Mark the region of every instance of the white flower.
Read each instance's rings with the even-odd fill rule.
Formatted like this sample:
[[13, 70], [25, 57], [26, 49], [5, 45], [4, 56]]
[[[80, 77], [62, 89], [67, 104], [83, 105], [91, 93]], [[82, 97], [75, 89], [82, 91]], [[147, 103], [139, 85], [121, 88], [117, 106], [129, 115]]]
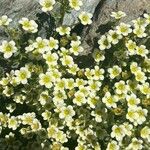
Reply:
[[17, 82], [21, 82], [23, 84], [27, 84], [27, 79], [31, 77], [31, 73], [26, 67], [22, 67], [22, 68], [19, 69], [21, 70], [17, 70], [15, 71], [16, 79], [19, 81]]
[[150, 86], [148, 82], [146, 82], [141, 85], [139, 85], [139, 88], [141, 92], [145, 95], [150, 95]]
[[83, 25], [87, 25], [92, 23], [92, 20], [91, 19], [93, 15], [90, 13], [85, 12], [81, 12], [79, 16], [79, 18], [81, 22]]
[[138, 71], [141, 71], [141, 68], [137, 66], [139, 65], [135, 62], [132, 62], [130, 66], [130, 69], [133, 74], [134, 74]]
[[104, 60], [105, 59], [104, 52], [99, 50], [100, 49], [95, 49], [92, 55], [94, 59], [97, 63]]
[[142, 109], [142, 107], [138, 107], [137, 106], [136, 111], [138, 115], [137, 119], [136, 117], [137, 120], [136, 120], [138, 124], [141, 124], [139, 125], [143, 124], [144, 121], [145, 123], [148, 111], [147, 109]]
[[114, 141], [109, 142], [107, 146], [106, 150], [119, 150], [119, 148], [120, 148], [118, 143], [117, 142], [113, 140]]
[[60, 150], [69, 150], [69, 148], [65, 147], [62, 146]]
[[88, 79], [92, 79], [93, 77], [93, 73], [92, 75], [91, 69], [87, 68], [85, 70], [85, 74]]
[[106, 92], [105, 96], [102, 98], [102, 102], [106, 104], [105, 105], [109, 108], [113, 107], [114, 108], [118, 107], [117, 106], [116, 101], [117, 103], [118, 99], [110, 94], [110, 92]]
[[148, 112], [147, 109], [142, 109], [142, 107], [136, 107], [134, 108], [129, 108], [128, 110], [128, 114], [127, 112], [126, 118], [130, 120], [130, 121], [134, 123], [134, 124], [136, 127], [139, 123], [139, 125], [144, 124], [142, 123], [146, 121], [146, 117]]
[[[80, 86], [79, 89], [85, 96], [85, 97], [89, 96], [90, 92], [89, 88], [86, 86]], [[94, 94], [94, 96], [95, 96], [95, 95]]]
[[126, 123], [123, 123], [125, 130], [125, 134], [129, 136], [131, 136], [133, 127], [133, 125], [128, 123], [129, 122], [124, 122]]
[[66, 89], [69, 89], [70, 90], [74, 88], [75, 86], [75, 82], [73, 78], [69, 78], [71, 79], [67, 79], [66, 82]]
[[80, 86], [83, 86], [87, 84], [87, 81], [82, 79], [77, 78], [75, 84], [75, 86], [80, 88]]
[[17, 95], [19, 94], [17, 94], [15, 95], [13, 100], [17, 103], [23, 104], [26, 98], [27, 97], [21, 94]]
[[88, 87], [91, 92], [94, 92], [99, 91], [102, 84], [100, 81], [88, 80], [88, 84], [89, 86]]
[[119, 76], [122, 70], [119, 66], [115, 65], [115, 66], [112, 67], [114, 68], [108, 68], [108, 72], [110, 73], [110, 78], [113, 79], [118, 76]]
[[44, 54], [43, 55], [44, 60], [45, 59], [47, 64], [50, 66], [56, 66], [57, 65], [57, 61], [59, 57], [58, 57], [57, 53], [46, 52], [48, 53]]
[[46, 72], [45, 74], [41, 73], [39, 76], [40, 79], [39, 82], [40, 85], [43, 85], [47, 88], [51, 88], [52, 87], [52, 83], [53, 79], [52, 74], [51, 72]]
[[128, 50], [128, 54], [131, 55], [137, 54], [136, 53], [136, 48], [137, 46], [135, 42], [131, 40], [129, 40], [129, 42], [128, 40], [126, 44], [125, 44]]
[[97, 109], [96, 110], [91, 112], [91, 115], [95, 117], [95, 121], [98, 122], [102, 122], [102, 118], [101, 111]]
[[71, 74], [74, 75], [76, 75], [79, 70], [79, 68], [77, 64], [70, 64], [69, 68], [70, 66], [70, 68], [66, 70]]
[[[53, 78], [54, 82], [61, 78], [62, 74], [61, 73], [58, 69], [54, 68], [56, 69], [53, 68], [52, 75], [54, 79]], [[51, 69], [48, 69], [48, 71], [51, 71]]]
[[15, 136], [15, 134], [11, 132], [10, 131], [8, 135], [5, 135], [6, 140], [7, 139], [14, 138]]
[[113, 30], [109, 30], [107, 37], [108, 38], [111, 43], [112, 41], [112, 44], [117, 44], [122, 37], [122, 35], [121, 34], [117, 34], [117, 32]]
[[8, 128], [12, 128], [12, 130], [16, 130], [18, 126], [19, 125], [16, 117], [12, 116], [11, 117], [10, 119], [9, 117], [8, 124]]
[[104, 74], [103, 76], [104, 72], [104, 69], [100, 69], [99, 66], [95, 66], [94, 69], [91, 70], [91, 71], [93, 75], [93, 79], [96, 80], [104, 80]]
[[54, 0], [40, 0], [39, 2], [42, 7], [42, 11], [47, 12], [47, 11], [51, 11], [53, 9], [53, 5], [57, 2]]
[[[61, 143], [66, 143], [68, 140], [66, 136], [67, 135], [63, 133], [65, 132], [59, 130], [56, 134], [56, 138], [55, 136], [56, 141], [59, 141]], [[65, 150], [65, 149], [64, 148], [64, 150]]]
[[70, 27], [62, 26], [57, 28], [56, 29], [56, 30], [61, 36], [66, 35], [70, 35], [71, 28]]
[[14, 92], [13, 88], [6, 86], [5, 85], [3, 92], [2, 93], [7, 97], [9, 97], [14, 94]]
[[35, 113], [25, 113], [21, 116], [20, 117], [20, 118], [22, 122], [23, 125], [31, 125], [33, 121], [35, 118]]
[[78, 146], [74, 149], [77, 150], [87, 150], [87, 146], [82, 144], [78, 144]]
[[10, 116], [10, 114], [5, 114], [7, 113], [3, 114], [1, 111], [0, 114], [0, 123], [1, 121], [0, 126], [3, 127], [7, 127], [8, 120]]
[[131, 25], [123, 23], [120, 23], [120, 25], [116, 27], [117, 31], [118, 34], [122, 34], [123, 36], [127, 36], [128, 34], [132, 32]]
[[147, 23], [150, 24], [150, 15], [148, 14], [144, 14], [144, 18], [145, 17]]
[[30, 46], [25, 47], [26, 53], [33, 51], [35, 48], [33, 44], [28, 45]]
[[111, 17], [114, 17], [116, 19], [120, 19], [126, 16], [126, 14], [124, 12], [120, 11], [116, 12], [112, 12], [111, 14]]
[[0, 18], [0, 26], [8, 26], [11, 21], [12, 23], [12, 19], [8, 18], [8, 16], [4, 15], [1, 17]]
[[83, 4], [81, 0], [69, 0], [69, 3], [70, 7], [78, 11]]
[[73, 119], [71, 118], [75, 115], [75, 111], [74, 111], [72, 106], [69, 105], [69, 106], [61, 108], [61, 113], [60, 111], [59, 117], [62, 119], [66, 119], [64, 120], [69, 121]]
[[34, 119], [31, 125], [31, 129], [33, 132], [37, 131], [41, 129], [41, 123], [36, 119]]
[[55, 91], [53, 93], [54, 96], [53, 101], [56, 106], [60, 105], [62, 107], [64, 104], [64, 100], [67, 99], [67, 96], [64, 90], [56, 90], [55, 88]]
[[98, 39], [99, 49], [102, 50], [109, 49], [111, 47], [111, 43], [110, 38], [106, 38], [108, 37], [104, 35], [103, 34], [99, 40]]
[[90, 95], [87, 100], [87, 102], [90, 106], [91, 108], [95, 108], [97, 105], [99, 101], [99, 97], [94, 95]]
[[133, 123], [135, 124], [133, 125], [137, 125], [137, 122], [136, 122], [138, 115], [135, 109], [137, 108], [128, 108], [128, 111], [126, 115], [126, 118], [132, 122]]
[[55, 138], [57, 134], [58, 130], [57, 126], [53, 125], [49, 125], [51, 126], [47, 128], [48, 136], [50, 138]]
[[147, 126], [146, 126], [143, 128], [142, 129], [140, 132], [141, 137], [148, 140], [149, 143], [150, 141], [150, 128]]
[[136, 108], [139, 103], [140, 103], [140, 99], [138, 98], [137, 97], [133, 92], [131, 95], [126, 95], [126, 99], [128, 103], [128, 107], [132, 108]]
[[133, 32], [137, 37], [142, 38], [147, 36], [147, 34], [145, 32], [145, 27], [136, 27], [133, 31]]
[[61, 78], [63, 79], [58, 79], [55, 84], [55, 90], [64, 90], [66, 83], [66, 82], [65, 78]]
[[136, 139], [138, 138], [133, 138], [131, 144], [129, 144], [129, 146], [125, 149], [128, 150], [134, 150], [132, 149], [137, 150], [141, 150], [143, 147], [142, 143], [144, 142], [141, 140]]
[[48, 50], [47, 46], [48, 44], [48, 40], [46, 39], [42, 39], [41, 37], [37, 37], [36, 40], [37, 41], [33, 43], [34, 49], [35, 47], [38, 51], [38, 52], [43, 54], [44, 52]]
[[7, 86], [9, 82], [9, 78], [2, 78], [0, 81], [0, 85], [6, 86], [6, 84]]
[[33, 20], [29, 20], [28, 18], [22, 18], [19, 22], [22, 26], [23, 29], [28, 32], [35, 33], [38, 31], [38, 27], [37, 23]]
[[120, 81], [115, 83], [116, 91], [117, 94], [124, 94], [122, 93], [126, 94], [128, 90], [128, 88], [124, 81], [122, 80]]
[[136, 73], [135, 71], [135, 77], [136, 81], [143, 83], [147, 80], [147, 78], [145, 74], [145, 73], [140, 70], [139, 69]]
[[38, 101], [42, 104], [40, 105], [44, 105], [48, 102], [49, 98], [49, 94], [48, 91], [43, 91], [40, 95], [40, 97]]
[[146, 57], [149, 52], [149, 50], [145, 48], [147, 47], [144, 45], [139, 45], [141, 46], [137, 46], [136, 49], [136, 54], [142, 56], [142, 57]]
[[86, 103], [86, 99], [84, 94], [81, 92], [79, 91], [75, 93], [75, 98], [73, 99], [73, 103], [78, 105], [79, 106], [80, 106]]
[[5, 57], [6, 59], [11, 57], [13, 54], [14, 53], [17, 51], [17, 48], [14, 41], [6, 42], [8, 41], [3, 41], [1, 46], [0, 47], [0, 53], [1, 51], [4, 55], [4, 59]]
[[134, 24], [134, 28], [140, 28], [140, 27], [144, 28], [148, 25], [147, 21], [143, 18], [139, 18], [141, 17], [137, 18], [137, 19], [132, 21]]
[[60, 59], [62, 63], [63, 66], [67, 66], [72, 67], [74, 65], [73, 58], [71, 56], [68, 55], [64, 56], [64, 57]]
[[68, 55], [69, 50], [63, 47], [62, 48], [61, 46], [60, 51], [58, 51], [58, 53], [60, 56], [64, 56]]
[[44, 120], [49, 120], [51, 116], [51, 112], [47, 110], [41, 114], [43, 115], [42, 116]]
[[123, 125], [118, 125], [120, 126], [114, 125], [112, 128], [111, 137], [114, 138], [115, 137], [117, 141], [122, 141], [122, 140], [125, 135], [125, 129]]
[[70, 52], [74, 54], [76, 57], [79, 53], [83, 52], [84, 48], [83, 50], [83, 47], [80, 46], [81, 42], [79, 41], [71, 41], [71, 42], [70, 46], [71, 44]]
[[51, 50], [56, 49], [57, 50], [59, 46], [58, 47], [58, 43], [59, 43], [57, 39], [55, 39], [52, 37], [50, 37], [48, 44], [49, 49]]

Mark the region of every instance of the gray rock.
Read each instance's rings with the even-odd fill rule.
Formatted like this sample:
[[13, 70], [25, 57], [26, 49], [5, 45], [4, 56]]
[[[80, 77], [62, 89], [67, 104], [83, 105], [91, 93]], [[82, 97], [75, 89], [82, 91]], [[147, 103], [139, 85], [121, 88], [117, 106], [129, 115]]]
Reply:
[[94, 43], [94, 37], [98, 38], [102, 35], [97, 31], [102, 28], [102, 26], [108, 23], [111, 19], [110, 15], [112, 11], [119, 11], [119, 10], [124, 12], [128, 15], [123, 19], [121, 21], [125, 22], [129, 22], [134, 19], [135, 19], [141, 15], [146, 11], [148, 13], [150, 13], [150, 0], [101, 0], [98, 5], [94, 13], [93, 22], [90, 26], [84, 29], [83, 34], [82, 36], [84, 37], [83, 46], [85, 49], [84, 55], [90, 53], [93, 47]]
[[93, 14], [95, 10], [95, 8], [96, 8], [98, 4], [101, 0], [81, 0], [83, 1], [83, 5], [82, 5], [80, 10], [78, 11], [73, 10], [72, 9], [71, 14], [67, 14], [65, 15], [63, 24], [68, 25], [72, 25], [78, 23], [78, 17], [81, 12], [84, 11], [88, 12]]
[[38, 3], [38, 0], [0, 0], [0, 16], [4, 15], [8, 15], [9, 17], [13, 19], [14, 23], [20, 19], [20, 18], [25, 17], [31, 17], [29, 18], [33, 19], [35, 18], [35, 14], [40, 11], [40, 7]]
[[[19, 19], [23, 17], [27, 17], [31, 19], [36, 19], [36, 14], [39, 12], [41, 12], [40, 5], [38, 3], [39, 0], [0, 0], [0, 16], [4, 15], [8, 15], [9, 17], [13, 19], [12, 26], [16, 26], [17, 23]], [[83, 5], [80, 11], [71, 11], [71, 14], [66, 14], [66, 16], [64, 18], [63, 24], [72, 25], [74, 23], [78, 23], [78, 17], [77, 19], [78, 14], [82, 11], [87, 11], [91, 13], [93, 13], [96, 7], [100, 0], [83, 0]], [[57, 7], [58, 5], [56, 4], [54, 8], [54, 11], [57, 11], [58, 8]], [[1, 36], [2, 36], [2, 32], [0, 32]], [[0, 37], [0, 39], [4, 38], [4, 37]]]
[[[40, 11], [40, 8], [38, 3], [37, 0], [0, 0], [0, 16], [5, 15], [9, 15], [7, 16], [13, 19], [13, 23], [12, 21], [11, 26], [15, 26], [15, 28], [18, 23], [18, 20], [22, 18], [23, 17], [29, 17], [31, 19], [35, 19], [35, 17], [36, 13]], [[3, 30], [0, 30], [0, 41], [4, 39], [6, 39], [6, 37], [4, 33], [3, 34]]]

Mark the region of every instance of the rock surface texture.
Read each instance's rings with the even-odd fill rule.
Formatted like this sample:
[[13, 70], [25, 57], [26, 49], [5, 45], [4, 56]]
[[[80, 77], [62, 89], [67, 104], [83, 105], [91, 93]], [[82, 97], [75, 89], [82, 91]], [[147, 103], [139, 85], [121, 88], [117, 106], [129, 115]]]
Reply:
[[128, 16], [121, 20], [124, 22], [129, 22], [134, 19], [138, 18], [140, 16], [145, 12], [150, 13], [150, 0], [101, 0], [97, 6], [94, 13], [93, 21], [92, 25], [89, 26], [84, 29], [82, 35], [84, 38], [83, 45], [85, 49], [85, 54], [90, 53], [93, 47], [95, 38], [99, 38], [102, 33], [100, 32], [99, 31], [99, 30], [103, 30], [103, 27], [111, 20], [110, 13], [114, 11], [122, 11], [126, 13], [127, 15]]
[[[83, 31], [82, 35], [84, 38], [83, 45], [85, 49], [85, 53], [89, 53], [93, 46], [94, 42], [93, 38], [101, 36], [101, 33], [97, 31], [104, 25], [108, 23], [111, 18], [110, 19], [110, 14], [112, 11], [116, 11], [120, 10], [126, 12], [127, 16], [123, 21], [128, 22], [135, 18], [136, 18], [146, 12], [150, 13], [150, 0], [83, 0], [83, 5], [81, 9], [79, 12], [73, 11], [65, 16], [64, 19], [63, 23], [69, 25], [71, 25], [75, 23], [78, 23], [78, 19], [76, 18], [78, 15], [80, 11], [89, 11], [87, 12], [93, 13], [94, 16], [92, 25], [89, 26], [84, 28]], [[41, 11], [38, 2], [38, 0], [0, 0], [0, 16], [4, 15], [5, 14], [12, 18], [13, 19], [15, 23], [16, 22], [22, 17], [30, 17], [31, 19], [35, 19], [36, 13]], [[0, 37], [1, 40], [3, 38], [1, 37]]]

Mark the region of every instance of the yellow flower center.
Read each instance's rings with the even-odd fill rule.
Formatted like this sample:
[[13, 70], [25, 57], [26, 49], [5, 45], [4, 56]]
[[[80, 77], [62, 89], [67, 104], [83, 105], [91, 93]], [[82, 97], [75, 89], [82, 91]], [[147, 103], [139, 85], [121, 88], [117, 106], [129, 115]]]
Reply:
[[54, 41], [50, 41], [49, 44], [50, 47], [53, 48], [54, 48], [56, 43]]
[[72, 2], [71, 2], [73, 7], [79, 6], [78, 5], [78, 4], [77, 0], [72, 0]]
[[121, 27], [120, 31], [124, 33], [125, 32], [127, 32], [127, 27]]
[[84, 16], [86, 15], [82, 16], [82, 20], [86, 22], [88, 21], [88, 16]]
[[45, 76], [43, 79], [44, 83], [49, 83], [51, 81], [50, 78], [51, 77]]
[[116, 128], [115, 131], [116, 134], [121, 134], [121, 129], [120, 128]]
[[123, 84], [119, 84], [118, 87], [119, 90], [124, 90], [125, 89], [125, 85]]
[[44, 5], [44, 7], [48, 8], [52, 6], [52, 2], [48, 1], [46, 1]]
[[64, 115], [67, 116], [70, 114], [70, 110], [69, 109], [65, 109], [64, 111]]
[[111, 97], [110, 96], [107, 100], [107, 101], [109, 104], [113, 104], [114, 102], [113, 98]]
[[27, 73], [25, 72], [20, 72], [20, 78], [22, 79], [26, 79], [27, 77]]
[[134, 98], [130, 98], [128, 102], [129, 102], [130, 105], [135, 105], [136, 103], [135, 99]]
[[5, 48], [5, 52], [11, 52], [12, 51], [12, 47], [9, 43]]
[[25, 21], [23, 24], [23, 26], [27, 28], [31, 27], [31, 25], [29, 21]]

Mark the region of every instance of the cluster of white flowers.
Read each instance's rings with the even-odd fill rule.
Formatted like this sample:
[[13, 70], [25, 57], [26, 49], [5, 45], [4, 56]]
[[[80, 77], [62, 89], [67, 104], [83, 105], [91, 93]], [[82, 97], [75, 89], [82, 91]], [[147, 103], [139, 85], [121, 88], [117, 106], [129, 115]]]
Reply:
[[[9, 63], [11, 69], [5, 70], [0, 80], [0, 98], [5, 107], [0, 110], [0, 131], [2, 138], [3, 147], [8, 147], [3, 143], [10, 141], [11, 148], [14, 148], [18, 142], [17, 148], [24, 147], [24, 149], [38, 149], [67, 150], [71, 149], [80, 150], [118, 150], [122, 149], [129, 150], [139, 150], [149, 148], [150, 136], [150, 131], [148, 119], [150, 102], [150, 91], [149, 80], [150, 66], [149, 51], [147, 46], [143, 44], [139, 44], [136, 39], [145, 38], [149, 35], [147, 31], [150, 27], [150, 16], [144, 13], [144, 17], [133, 21], [133, 26], [121, 22], [116, 28], [110, 30], [98, 40], [99, 48], [95, 48], [91, 56], [94, 65], [88, 67], [80, 66], [76, 59], [84, 50], [82, 43], [82, 37], [75, 35], [71, 33], [71, 27], [60, 25], [55, 29], [55, 34], [50, 36], [49, 38], [37, 37], [26, 42], [25, 46], [20, 47], [17, 41], [3, 41], [0, 47], [0, 52], [3, 53], [4, 60], [10, 57], [10, 62], [13, 62], [13, 58], [18, 57], [21, 61], [16, 68]], [[34, 20], [30, 20], [26, 18], [22, 18], [19, 22], [25, 31], [33, 33], [38, 32], [38, 26]], [[55, 0], [40, 0], [40, 4], [43, 12], [51, 11], [55, 3]], [[81, 12], [79, 19], [84, 26], [92, 23], [92, 14], [85, 12]], [[82, 0], [69, 0], [69, 6], [78, 11], [82, 5]], [[127, 15], [123, 12], [113, 12], [111, 16], [118, 20]], [[0, 20], [0, 25], [7, 26], [11, 20], [4, 16]]]
[[1, 17], [0, 18], [0, 26], [8, 26], [11, 21], [12, 23], [12, 19], [8, 18], [9, 17], [5, 15]]
[[28, 18], [22, 18], [19, 22], [22, 26], [23, 29], [28, 32], [35, 33], [39, 30], [37, 29], [38, 27], [37, 23], [33, 20], [29, 20]]

